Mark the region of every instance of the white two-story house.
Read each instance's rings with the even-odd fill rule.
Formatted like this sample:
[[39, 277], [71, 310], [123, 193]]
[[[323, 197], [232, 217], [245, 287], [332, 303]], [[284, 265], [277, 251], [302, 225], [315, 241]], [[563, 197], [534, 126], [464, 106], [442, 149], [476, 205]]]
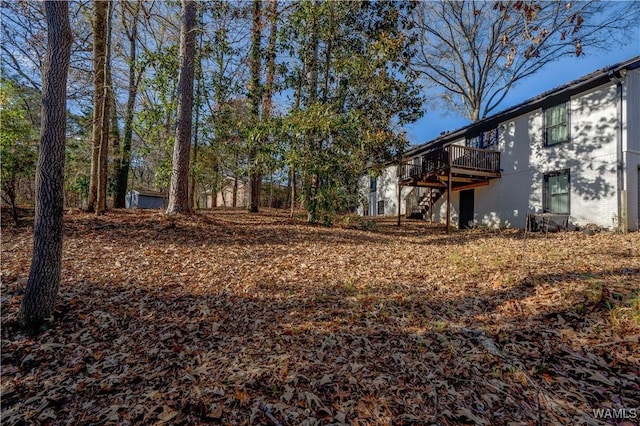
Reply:
[[527, 214], [548, 213], [578, 226], [592, 224], [611, 229], [638, 230], [640, 215], [640, 56], [624, 62], [595, 72], [458, 130], [447, 133], [406, 153], [401, 165], [389, 166], [381, 176], [363, 183], [368, 202], [360, 211], [365, 214], [382, 215], [412, 214], [462, 227], [481, 225], [493, 227], [525, 227]]

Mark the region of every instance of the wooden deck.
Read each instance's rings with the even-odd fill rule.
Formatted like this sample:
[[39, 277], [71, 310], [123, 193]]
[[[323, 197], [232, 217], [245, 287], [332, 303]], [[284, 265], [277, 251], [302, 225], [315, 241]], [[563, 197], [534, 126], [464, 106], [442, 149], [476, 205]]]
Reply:
[[[406, 186], [414, 186], [447, 189], [455, 191], [481, 186], [488, 185], [491, 179], [500, 178], [500, 152], [456, 145], [449, 146], [435, 149], [426, 153], [420, 157], [420, 164], [405, 163], [401, 166], [400, 175], [400, 184]], [[451, 184], [449, 189], [449, 180]]]
[[419, 162], [413, 159], [411, 163], [406, 162], [401, 165], [399, 172], [399, 184], [403, 186], [424, 187], [429, 188], [424, 197], [415, 201], [411, 207], [407, 202], [407, 215], [413, 215], [415, 207], [420, 209], [424, 214], [428, 213], [431, 218], [434, 203], [441, 197], [446, 195], [446, 228], [448, 233], [450, 229], [451, 213], [451, 196], [453, 191], [460, 191], [477, 187], [489, 185], [490, 180], [501, 178], [500, 159], [500, 152], [468, 147], [459, 145], [450, 145], [428, 151], [419, 158]]

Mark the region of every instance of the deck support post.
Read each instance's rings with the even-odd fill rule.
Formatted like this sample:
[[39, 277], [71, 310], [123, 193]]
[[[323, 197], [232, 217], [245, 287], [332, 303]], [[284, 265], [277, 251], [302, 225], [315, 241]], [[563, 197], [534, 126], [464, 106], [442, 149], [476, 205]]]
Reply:
[[400, 175], [398, 178], [398, 189], [397, 210], [397, 226], [400, 227], [401, 225], [401, 196], [402, 186], [400, 182]]

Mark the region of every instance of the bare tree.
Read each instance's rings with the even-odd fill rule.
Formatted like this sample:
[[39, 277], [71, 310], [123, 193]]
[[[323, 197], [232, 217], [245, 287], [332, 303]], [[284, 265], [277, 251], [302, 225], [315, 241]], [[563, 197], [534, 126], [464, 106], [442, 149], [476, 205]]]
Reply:
[[[101, 126], [100, 130], [102, 134], [100, 138], [99, 160], [98, 187], [96, 213], [98, 215], [104, 214], [107, 208], [107, 194], [109, 147], [110, 136], [117, 136], [118, 140], [120, 135], [111, 131], [112, 117], [115, 118], [115, 123], [117, 127], [117, 115], [115, 97], [115, 93], [112, 86], [111, 67], [111, 43], [112, 27], [113, 1], [108, 0], [104, 3], [107, 3], [106, 36], [104, 67], [101, 71], [104, 76], [104, 89], [101, 98], [103, 104], [101, 112]], [[114, 137], [113, 144], [118, 143]], [[119, 132], [116, 127], [115, 132]]]
[[[250, 64], [250, 73], [251, 73], [249, 93], [251, 116], [256, 126], [258, 125], [259, 119], [261, 100], [261, 85], [260, 81], [261, 73], [261, 54], [262, 16], [262, 0], [253, 0], [253, 21], [251, 41]], [[250, 146], [248, 158], [249, 170], [248, 210], [255, 213], [259, 211], [261, 184], [261, 176], [257, 162], [257, 157], [256, 153], [259, 143], [259, 138], [255, 137], [249, 142]]]
[[[39, 1], [1, 1], [0, 6], [0, 13], [2, 17], [2, 25], [0, 25], [0, 52], [0, 62], [5, 76], [12, 74], [20, 83], [41, 91], [42, 86], [44, 59], [46, 55], [46, 21], [44, 3]], [[90, 42], [91, 28], [89, 24], [90, 16], [86, 11], [90, 6], [83, 2], [70, 2], [69, 6], [71, 19], [73, 23], [72, 30], [73, 40], [67, 87], [68, 102], [79, 103], [81, 108], [87, 107], [91, 97], [90, 87], [87, 83], [91, 77], [91, 70], [85, 65], [90, 58]]]
[[3, 40], [0, 46], [2, 53], [0, 59], [5, 72], [12, 71], [19, 75], [23, 83], [27, 84], [40, 91], [42, 89], [41, 72], [45, 55], [46, 25], [46, 19], [43, 19], [43, 11], [40, 5], [30, 2], [2, 2], [2, 24]]
[[[141, 0], [133, 2], [124, 1], [120, 3], [122, 8], [122, 22], [125, 34], [129, 43], [128, 72], [128, 94], [124, 122], [123, 141], [116, 167], [116, 192], [114, 202], [115, 208], [124, 208], [130, 167], [133, 132], [133, 124], [136, 99], [141, 78], [143, 74], [143, 70], [137, 71], [137, 67], [138, 23], [142, 4]], [[129, 20], [125, 17], [129, 15]]]
[[415, 34], [419, 37], [419, 45], [412, 63], [430, 82], [443, 89], [443, 99], [472, 121], [477, 121], [494, 111], [514, 85], [519, 81], [539, 71], [552, 62], [565, 55], [581, 55], [588, 50], [608, 48], [613, 40], [623, 40], [639, 19], [640, 4], [636, 2], [617, 3], [592, 1], [571, 2], [559, 1], [482, 2], [449, 0], [434, 2], [419, 2], [412, 16]]
[[34, 329], [47, 324], [52, 320], [61, 274], [63, 217], [66, 120], [67, 79], [71, 53], [72, 37], [67, 2], [46, 1], [47, 45], [44, 69], [40, 150], [36, 173], [36, 206], [34, 224], [34, 245], [29, 277], [20, 311], [21, 322], [25, 326]]
[[194, 92], [195, 44], [196, 4], [194, 0], [182, 0], [182, 18], [180, 42], [180, 67], [178, 83], [178, 100], [176, 138], [174, 143], [173, 158], [168, 208], [167, 213], [172, 214], [190, 211], [189, 194], [189, 168], [193, 105]]
[[93, 47], [94, 86], [93, 105], [93, 137], [89, 196], [87, 210], [99, 214], [104, 214], [106, 193], [106, 165], [109, 131], [109, 104], [108, 99], [107, 74], [109, 6], [109, 2], [94, 0], [93, 35], [94, 40]]

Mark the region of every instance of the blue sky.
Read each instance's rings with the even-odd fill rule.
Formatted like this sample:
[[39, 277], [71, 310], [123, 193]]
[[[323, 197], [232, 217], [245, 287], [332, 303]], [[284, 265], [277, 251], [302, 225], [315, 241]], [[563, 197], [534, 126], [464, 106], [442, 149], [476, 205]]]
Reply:
[[[536, 74], [522, 81], [508, 94], [500, 105], [493, 113], [497, 113], [537, 95], [597, 70], [626, 60], [636, 56], [640, 55], [640, 31], [634, 39], [623, 45], [612, 45], [610, 50], [603, 52], [595, 52], [586, 54], [580, 57], [566, 57], [551, 64]], [[423, 117], [415, 123], [404, 127], [411, 145], [418, 145], [429, 141], [437, 137], [441, 132], [455, 130], [470, 124], [470, 121], [454, 111], [443, 111], [443, 105], [439, 104], [433, 109], [428, 109]]]

